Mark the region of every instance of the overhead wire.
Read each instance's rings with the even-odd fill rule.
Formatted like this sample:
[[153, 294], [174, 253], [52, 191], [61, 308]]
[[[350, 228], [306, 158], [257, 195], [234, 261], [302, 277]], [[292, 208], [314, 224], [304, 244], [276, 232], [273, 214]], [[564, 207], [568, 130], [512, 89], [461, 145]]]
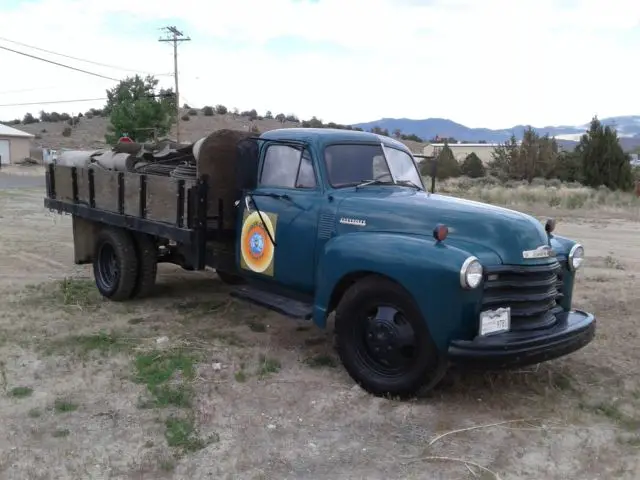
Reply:
[[67, 65], [47, 59], [16, 50], [0, 45], [0, 49], [6, 50], [14, 53], [32, 58], [73, 70], [90, 75], [113, 81], [121, 81], [115, 78], [92, 72]]
[[107, 100], [107, 97], [99, 97], [101, 98], [77, 99], [73, 99], [53, 101], [28, 102], [24, 103], [0, 104], [0, 107], [13, 107], [18, 106], [39, 105], [65, 103], [72, 103], [81, 102], [96, 101]]
[[163, 73], [156, 74], [144, 71], [137, 70], [99, 62], [69, 55], [38, 47], [13, 40], [0, 36], [0, 40], [25, 47], [63, 57], [87, 63], [105, 67], [117, 70], [126, 71], [134, 73], [143, 73], [158, 76], [169, 76], [173, 74]]

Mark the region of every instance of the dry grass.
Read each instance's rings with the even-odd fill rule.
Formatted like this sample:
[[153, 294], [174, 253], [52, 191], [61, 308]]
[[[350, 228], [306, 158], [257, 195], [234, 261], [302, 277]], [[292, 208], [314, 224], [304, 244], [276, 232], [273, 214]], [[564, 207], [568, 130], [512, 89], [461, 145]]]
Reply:
[[[430, 397], [404, 402], [372, 397], [355, 386], [338, 363], [330, 334], [229, 298], [228, 288], [210, 273], [187, 272], [162, 264], [154, 298], [122, 304], [101, 301], [91, 282], [90, 267], [73, 266], [70, 219], [42, 212], [42, 192], [0, 197], [0, 421], [0, 478], [61, 479], [84, 478], [188, 479], [343, 478], [441, 479], [516, 478], [540, 479], [639, 478], [640, 350], [637, 284], [639, 223], [624, 218], [602, 221], [602, 209], [576, 208], [558, 227], [558, 233], [581, 239], [589, 257], [577, 280], [575, 306], [596, 313], [599, 324], [596, 340], [588, 347], [565, 358], [519, 371], [481, 374], [453, 371]], [[549, 204], [515, 203], [545, 210]]]
[[[534, 179], [533, 183], [511, 181], [503, 182], [494, 177], [488, 177], [472, 179], [467, 176], [435, 183], [437, 192], [512, 208], [523, 207], [537, 210], [581, 212], [598, 210], [602, 213], [621, 214], [628, 218], [640, 219], [640, 199], [631, 193], [610, 190], [605, 187], [594, 189], [575, 183], [563, 183], [556, 179], [549, 180], [541, 179]], [[430, 186], [430, 178], [425, 178], [425, 183]]]

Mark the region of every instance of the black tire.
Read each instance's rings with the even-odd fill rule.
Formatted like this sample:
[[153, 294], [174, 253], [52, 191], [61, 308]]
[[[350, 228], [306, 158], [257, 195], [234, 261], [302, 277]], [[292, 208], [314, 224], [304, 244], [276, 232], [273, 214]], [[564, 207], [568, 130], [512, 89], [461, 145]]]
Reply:
[[93, 267], [95, 282], [98, 289], [102, 296], [114, 301], [123, 301], [129, 299], [136, 284], [138, 265], [138, 260], [133, 239], [127, 231], [117, 228], [110, 227], [101, 230], [97, 235], [94, 252]]
[[143, 298], [150, 295], [155, 286], [157, 275], [158, 257], [158, 253], [156, 245], [152, 237], [146, 234], [138, 233], [134, 236], [134, 240], [138, 261], [138, 271], [135, 286], [130, 298]]
[[380, 276], [369, 276], [358, 281], [346, 291], [337, 308], [335, 318], [336, 346], [340, 359], [351, 378], [366, 391], [377, 396], [390, 396], [405, 398], [420, 394], [434, 387], [444, 376], [446, 364], [440, 356], [428, 330], [426, 323], [412, 297], [399, 284]]
[[246, 283], [244, 279], [240, 276], [226, 272], [216, 270], [216, 272], [219, 277], [225, 284], [232, 285], [240, 285]]

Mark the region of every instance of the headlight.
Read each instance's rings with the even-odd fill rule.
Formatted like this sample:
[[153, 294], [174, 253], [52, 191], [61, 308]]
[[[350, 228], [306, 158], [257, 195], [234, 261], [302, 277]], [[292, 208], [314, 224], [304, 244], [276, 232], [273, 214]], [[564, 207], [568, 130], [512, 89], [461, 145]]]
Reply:
[[569, 253], [568, 260], [568, 265], [571, 271], [575, 271], [579, 269], [583, 261], [584, 257], [584, 250], [583, 246], [579, 244], [575, 244], [572, 248]]
[[468, 289], [473, 289], [478, 287], [482, 281], [483, 275], [483, 268], [479, 261], [476, 257], [472, 256], [466, 259], [461, 268], [460, 273], [460, 282], [462, 287]]

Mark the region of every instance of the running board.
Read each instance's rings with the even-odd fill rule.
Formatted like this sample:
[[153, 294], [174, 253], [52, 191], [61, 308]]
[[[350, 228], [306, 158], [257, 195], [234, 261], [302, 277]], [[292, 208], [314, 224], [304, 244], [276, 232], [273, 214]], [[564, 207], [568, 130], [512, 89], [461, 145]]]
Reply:
[[248, 286], [242, 286], [233, 289], [230, 293], [231, 296], [238, 298], [277, 312], [283, 315], [296, 319], [311, 320], [313, 308], [311, 304], [306, 303], [252, 287]]

